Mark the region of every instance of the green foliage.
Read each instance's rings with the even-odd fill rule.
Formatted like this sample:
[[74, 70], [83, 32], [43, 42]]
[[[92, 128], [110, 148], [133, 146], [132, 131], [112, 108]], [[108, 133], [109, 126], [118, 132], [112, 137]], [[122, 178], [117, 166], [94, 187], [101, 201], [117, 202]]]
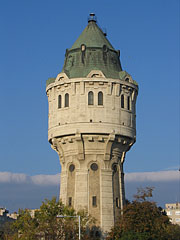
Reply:
[[144, 233], [130, 232], [124, 232], [126, 233], [122, 233], [120, 240], [147, 240], [151, 238], [149, 237], [151, 237], [149, 233]]
[[166, 231], [167, 229], [167, 234], [168, 238], [166, 239], [171, 240], [180, 240], [180, 226], [176, 224], [177, 225], [171, 224], [169, 226], [168, 224]]
[[[125, 206], [123, 210], [123, 215], [121, 215], [119, 220], [109, 234], [107, 240], [142, 240], [177, 240], [178, 234], [180, 227], [176, 227], [170, 223], [169, 219], [166, 215], [162, 208], [158, 208], [154, 202], [147, 201], [152, 195], [153, 188], [147, 188], [143, 189], [138, 189], [137, 193], [134, 197], [133, 201]], [[176, 228], [176, 232], [172, 230]]]
[[141, 201], [146, 201], [147, 199], [152, 197], [153, 195], [152, 193], [154, 188], [152, 187], [148, 187], [144, 188], [137, 188], [137, 194], [134, 195], [133, 198], [134, 196], [134, 201], [143, 202]]
[[12, 228], [15, 232], [14, 237], [14, 239], [18, 239], [18, 237], [23, 240], [26, 239], [32, 240], [36, 239], [36, 234], [35, 229], [37, 225], [36, 220], [31, 217], [30, 213], [26, 208], [25, 210], [21, 209], [20, 209], [18, 213], [19, 215], [18, 220], [16, 221], [12, 224]]
[[[86, 234], [87, 224], [94, 224], [94, 219], [88, 216], [87, 212], [83, 210], [77, 213], [76, 213], [74, 209], [66, 206], [60, 201], [56, 201], [56, 198], [52, 198], [52, 200], [45, 200], [40, 207], [40, 209], [36, 210], [35, 215], [32, 217], [29, 210], [19, 210], [19, 216], [17, 220], [12, 224], [12, 228], [15, 233], [11, 237], [6, 239], [14, 239], [12, 240], [18, 239], [22, 240], [26, 239], [31, 240], [40, 239], [42, 238], [54, 240], [59, 239], [78, 239], [79, 228], [77, 215], [80, 215], [81, 219], [81, 239], [90, 239]], [[71, 215], [73, 217], [67, 217]]]

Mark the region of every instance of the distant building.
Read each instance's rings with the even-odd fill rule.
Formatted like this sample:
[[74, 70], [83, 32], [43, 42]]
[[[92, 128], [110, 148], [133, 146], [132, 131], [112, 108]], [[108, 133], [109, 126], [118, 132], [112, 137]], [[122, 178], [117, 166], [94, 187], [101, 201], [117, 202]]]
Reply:
[[165, 210], [167, 214], [167, 215], [170, 219], [170, 220], [173, 224], [177, 224], [180, 225], [180, 202], [178, 203], [165, 204]]
[[3, 233], [3, 228], [5, 223], [15, 221], [17, 218], [18, 214], [15, 212], [11, 214], [9, 212], [6, 208], [0, 208], [0, 238], [1, 236], [2, 231]]

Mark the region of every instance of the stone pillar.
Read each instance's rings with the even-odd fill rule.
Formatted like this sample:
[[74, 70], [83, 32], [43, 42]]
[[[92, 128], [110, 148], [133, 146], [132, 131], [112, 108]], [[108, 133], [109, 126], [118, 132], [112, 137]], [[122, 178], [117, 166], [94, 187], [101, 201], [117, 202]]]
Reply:
[[121, 157], [120, 166], [119, 182], [120, 190], [120, 202], [121, 210], [123, 210], [123, 206], [125, 205], [125, 191], [124, 176], [123, 165], [125, 158], [125, 156], [126, 152], [123, 152]]
[[112, 178], [112, 170], [110, 169], [101, 169], [100, 180], [101, 182], [100, 187], [101, 201], [100, 206], [101, 204], [101, 227], [104, 232], [109, 231], [114, 224], [114, 220], [113, 205], [113, 197]]
[[61, 171], [61, 176], [60, 185], [60, 189], [61, 195], [60, 193], [60, 198], [65, 205], [67, 202], [67, 175], [66, 171]]
[[88, 177], [88, 170], [81, 170], [77, 169], [76, 171], [75, 184], [75, 200], [74, 207], [77, 211], [81, 209], [85, 209], [88, 210]]
[[125, 204], [125, 191], [124, 178], [123, 165], [121, 162], [120, 166], [119, 179], [119, 186], [120, 190], [119, 188], [120, 194], [120, 207], [122, 211]]

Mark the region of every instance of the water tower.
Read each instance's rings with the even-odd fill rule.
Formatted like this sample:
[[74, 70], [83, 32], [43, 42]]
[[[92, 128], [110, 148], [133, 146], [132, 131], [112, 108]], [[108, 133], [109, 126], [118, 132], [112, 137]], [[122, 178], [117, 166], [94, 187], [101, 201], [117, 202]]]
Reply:
[[64, 65], [62, 71], [54, 78], [48, 79], [46, 90], [48, 98], [49, 108], [49, 116], [48, 139], [54, 150], [56, 150], [59, 156], [61, 166], [60, 197], [65, 205], [73, 206], [77, 210], [85, 208], [91, 215], [97, 219], [97, 224], [104, 231], [109, 231], [118, 217], [125, 201], [124, 178], [123, 165], [125, 158], [126, 152], [130, 150], [136, 139], [136, 99], [138, 92], [138, 85], [126, 71], [122, 70], [120, 59], [120, 51], [114, 49], [106, 37], [106, 35], [97, 24], [95, 14], [90, 14], [87, 26], [75, 42], [72, 47], [66, 50]]

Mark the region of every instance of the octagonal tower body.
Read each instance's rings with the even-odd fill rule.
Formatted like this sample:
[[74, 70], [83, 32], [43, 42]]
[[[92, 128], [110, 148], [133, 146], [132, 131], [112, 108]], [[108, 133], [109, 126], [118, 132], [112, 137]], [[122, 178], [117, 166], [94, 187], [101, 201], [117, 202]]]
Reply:
[[85, 208], [91, 215], [97, 219], [96, 224], [101, 227], [103, 231], [109, 231], [117, 219], [123, 207], [125, 200], [123, 165], [126, 153], [131, 147], [136, 139], [136, 112], [135, 108], [138, 91], [138, 85], [127, 72], [122, 70], [119, 58], [120, 52], [115, 50], [107, 39], [104, 33], [98, 26], [93, 15], [91, 15], [87, 26], [70, 50], [66, 50], [65, 60], [62, 72], [58, 74], [56, 78], [48, 80], [46, 89], [49, 105], [49, 120], [48, 137], [53, 149], [57, 151], [60, 160], [61, 166], [60, 197], [64, 204], [72, 206], [77, 210]]

